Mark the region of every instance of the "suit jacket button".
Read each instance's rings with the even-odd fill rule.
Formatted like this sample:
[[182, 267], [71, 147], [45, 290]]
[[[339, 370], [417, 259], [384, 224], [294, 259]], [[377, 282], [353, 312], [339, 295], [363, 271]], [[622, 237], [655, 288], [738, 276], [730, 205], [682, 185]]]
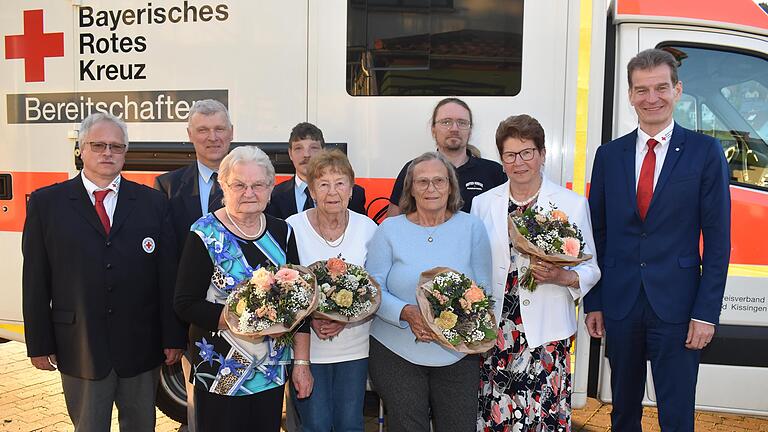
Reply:
[[111, 247], [112, 244], [111, 241], [107, 241], [105, 244], [106, 247]]
[[641, 268], [645, 268], [646, 267], [646, 263], [644, 262], [640, 264], [640, 266]]
[[113, 313], [113, 309], [111, 308], [110, 308], [107, 310], [108, 314], [112, 314]]
[[647, 238], [647, 233], [643, 232], [642, 234], [641, 232], [641, 238], [643, 238], [643, 239]]
[[106, 265], [106, 269], [108, 269], [108, 270], [112, 268], [112, 264], [111, 263], [107, 263]]
[[524, 305], [522, 306], [528, 306], [530, 304], [530, 300], [529, 299], [525, 299], [522, 304]]
[[113, 291], [113, 287], [112, 286], [108, 286], [107, 289], [108, 292], [112, 292]]

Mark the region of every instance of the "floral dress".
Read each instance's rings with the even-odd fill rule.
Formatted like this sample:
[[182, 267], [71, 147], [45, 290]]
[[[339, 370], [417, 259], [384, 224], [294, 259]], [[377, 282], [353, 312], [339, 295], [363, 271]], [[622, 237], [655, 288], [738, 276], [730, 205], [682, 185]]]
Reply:
[[[504, 301], [495, 347], [488, 354], [481, 367], [481, 376], [479, 396], [479, 412], [477, 430], [482, 432], [501, 431], [508, 432], [570, 431], [571, 417], [571, 384], [570, 339], [554, 341], [532, 349], [528, 347], [521, 315], [517, 267], [513, 264], [506, 283]], [[518, 207], [510, 201], [509, 212], [515, 211]]]

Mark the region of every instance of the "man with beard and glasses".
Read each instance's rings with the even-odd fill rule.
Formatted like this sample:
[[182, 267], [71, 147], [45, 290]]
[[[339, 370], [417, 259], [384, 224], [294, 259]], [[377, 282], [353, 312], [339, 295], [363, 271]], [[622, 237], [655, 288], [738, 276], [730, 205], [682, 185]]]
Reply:
[[[431, 132], [436, 144], [437, 151], [447, 158], [456, 169], [459, 182], [460, 193], [464, 203], [461, 210], [469, 213], [473, 198], [482, 193], [506, 182], [507, 178], [500, 164], [474, 155], [468, 143], [471, 135], [472, 122], [472, 113], [468, 105], [460, 99], [451, 97], [441, 100], [434, 108], [431, 120]], [[401, 170], [395, 182], [390, 198], [388, 216], [395, 216], [401, 213], [398, 205], [403, 188], [404, 180], [410, 161]]]

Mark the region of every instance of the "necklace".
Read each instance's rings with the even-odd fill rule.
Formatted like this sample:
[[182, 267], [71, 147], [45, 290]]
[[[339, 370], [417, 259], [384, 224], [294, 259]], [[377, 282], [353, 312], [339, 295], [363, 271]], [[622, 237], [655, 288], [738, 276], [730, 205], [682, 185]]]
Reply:
[[225, 207], [225, 213], [229, 221], [239, 233], [243, 235], [243, 237], [248, 238], [255, 238], [261, 235], [264, 225], [264, 221], [265, 217], [263, 213], [260, 214], [259, 223], [259, 227], [255, 234], [252, 235], [245, 232], [237, 225]]
[[426, 226], [419, 222], [418, 214], [417, 216], [415, 216], [416, 221], [412, 222], [419, 226], [427, 232], [427, 242], [431, 244], [434, 240], [434, 236], [436, 232], [442, 225], [447, 220], [443, 220], [435, 225], [431, 229], [427, 226]]
[[514, 197], [511, 190], [509, 195], [510, 199], [516, 206], [521, 207], [525, 207], [536, 199], [540, 193], [543, 182], [542, 180], [542, 182], [539, 187], [539, 188], [533, 195], [526, 199], [522, 201], [517, 201]]
[[427, 242], [432, 243], [434, 239], [433, 236], [435, 233], [440, 227], [440, 225], [436, 225], [431, 231], [426, 227], [421, 226], [428, 232]]
[[335, 240], [329, 240], [325, 237], [331, 237], [325, 235], [320, 227], [321, 227], [320, 219], [318, 216], [317, 221], [318, 225], [318, 229], [320, 236], [327, 245], [333, 248], [339, 247], [343, 242], [346, 234], [346, 230], [348, 226], [349, 220], [349, 214], [347, 210], [343, 230], [341, 236]]

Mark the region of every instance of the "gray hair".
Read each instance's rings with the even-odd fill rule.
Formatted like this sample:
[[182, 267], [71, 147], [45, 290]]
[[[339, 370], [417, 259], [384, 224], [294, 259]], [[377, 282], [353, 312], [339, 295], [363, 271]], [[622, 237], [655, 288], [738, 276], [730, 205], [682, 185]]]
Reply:
[[627, 66], [627, 76], [630, 89], [632, 88], [632, 73], [637, 70], [642, 70], [647, 71], [662, 65], [667, 65], [670, 69], [670, 75], [673, 86], [678, 83], [678, 60], [668, 51], [660, 49], [646, 49], [638, 54], [630, 60]]
[[129, 142], [127, 127], [123, 120], [107, 112], [97, 112], [89, 115], [83, 120], [80, 126], [78, 136], [78, 141], [81, 147], [91, 129], [95, 125], [102, 122], [108, 122], [113, 124], [119, 128], [123, 135], [123, 142], [128, 148]]
[[228, 183], [232, 170], [237, 163], [254, 163], [259, 166], [263, 167], [267, 175], [267, 180], [270, 184], [274, 184], [275, 180], [275, 170], [268, 156], [259, 148], [255, 146], [239, 146], [232, 150], [222, 161], [219, 167], [218, 176], [218, 180], [220, 184]]
[[228, 127], [232, 129], [232, 125], [228, 110], [221, 102], [213, 99], [207, 99], [201, 100], [195, 102], [189, 112], [188, 119], [188, 127], [193, 115], [198, 113], [205, 116], [210, 116], [220, 112], [224, 113]]
[[447, 203], [447, 211], [453, 214], [461, 210], [463, 204], [463, 200], [460, 193], [458, 179], [455, 168], [443, 155], [438, 152], [427, 152], [411, 161], [407, 169], [402, 193], [400, 197], [399, 204], [400, 209], [403, 214], [408, 214], [417, 210], [415, 198], [412, 196], [413, 184], [413, 172], [415, 167], [420, 163], [433, 160], [438, 160], [446, 167], [450, 188], [450, 192]]

